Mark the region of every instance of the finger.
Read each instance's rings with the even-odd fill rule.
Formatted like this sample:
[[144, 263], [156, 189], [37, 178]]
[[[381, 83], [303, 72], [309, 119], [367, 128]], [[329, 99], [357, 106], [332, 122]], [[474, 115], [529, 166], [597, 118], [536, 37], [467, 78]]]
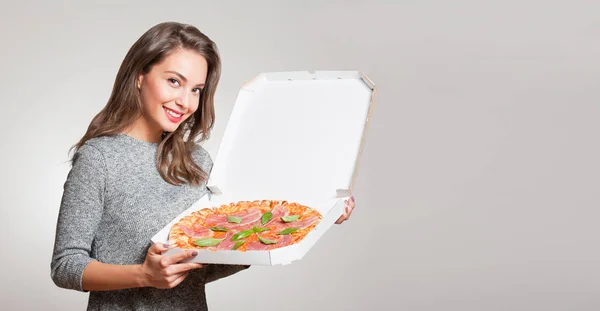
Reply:
[[336, 224], [340, 224], [347, 220], [348, 218], [348, 214], [344, 212], [344, 214], [339, 217], [335, 223]]
[[344, 220], [348, 220], [350, 216], [352, 209], [350, 206], [350, 202], [346, 201], [347, 202], [345, 208], [344, 207], [344, 212], [343, 217], [344, 215]]
[[168, 256], [164, 256], [161, 260], [161, 264], [165, 267], [182, 261], [186, 259], [188, 259], [197, 256], [197, 251], [196, 251], [187, 250], [173, 255]]
[[334, 223], [336, 224], [340, 224], [349, 219], [347, 218], [349, 217], [342, 215], [344, 216], [340, 216], [340, 218]]
[[188, 274], [188, 272], [184, 272], [186, 273], [183, 273], [178, 277], [173, 280], [174, 281], [169, 282], [168, 286], [171, 288], [173, 288], [180, 284], [187, 276]]
[[153, 254], [161, 254], [169, 249], [169, 245], [168, 244], [158, 243], [153, 243], [149, 249], [149, 252]]
[[183, 273], [193, 269], [204, 268], [203, 264], [199, 263], [189, 262], [191, 263], [185, 263], [175, 264], [168, 267], [168, 271], [167, 275], [174, 275]]

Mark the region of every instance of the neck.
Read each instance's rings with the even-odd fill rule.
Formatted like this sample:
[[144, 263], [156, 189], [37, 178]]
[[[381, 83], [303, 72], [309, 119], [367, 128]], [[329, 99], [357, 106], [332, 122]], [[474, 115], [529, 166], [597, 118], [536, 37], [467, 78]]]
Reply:
[[130, 126], [123, 131], [123, 133], [130, 136], [140, 140], [153, 143], [159, 143], [162, 139], [162, 135], [163, 131], [159, 128], [157, 129], [146, 122], [144, 118], [140, 117]]

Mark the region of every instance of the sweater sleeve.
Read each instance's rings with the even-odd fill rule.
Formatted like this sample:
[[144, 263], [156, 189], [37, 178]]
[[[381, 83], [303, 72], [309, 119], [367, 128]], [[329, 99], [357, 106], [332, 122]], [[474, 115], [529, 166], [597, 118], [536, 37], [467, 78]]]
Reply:
[[90, 255], [95, 233], [101, 219], [103, 211], [104, 195], [106, 184], [106, 168], [103, 156], [98, 149], [90, 145], [84, 145], [74, 154], [73, 165], [66, 179], [57, 222], [54, 249], [51, 264], [51, 277], [56, 285], [63, 288], [84, 291], [82, 287], [82, 279], [83, 271], [92, 259]]

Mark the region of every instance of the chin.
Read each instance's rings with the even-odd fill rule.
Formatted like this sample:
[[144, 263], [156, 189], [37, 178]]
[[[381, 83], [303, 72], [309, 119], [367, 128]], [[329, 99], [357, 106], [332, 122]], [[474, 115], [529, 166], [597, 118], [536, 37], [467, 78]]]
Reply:
[[168, 132], [170, 133], [176, 131], [179, 126], [168, 126], [166, 127], [162, 127], [163, 132]]
[[162, 126], [161, 127], [164, 132], [172, 132], [176, 131], [179, 127], [183, 126], [185, 120], [177, 124], [175, 124], [170, 122], [162, 124]]

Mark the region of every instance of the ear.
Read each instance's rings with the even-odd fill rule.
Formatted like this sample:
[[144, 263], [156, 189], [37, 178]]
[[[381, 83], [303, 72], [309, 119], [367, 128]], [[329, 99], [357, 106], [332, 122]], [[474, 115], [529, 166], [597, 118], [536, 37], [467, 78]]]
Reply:
[[144, 74], [143, 73], [139, 73], [137, 78], [136, 85], [138, 89], [141, 89], [141, 86], [144, 78]]

